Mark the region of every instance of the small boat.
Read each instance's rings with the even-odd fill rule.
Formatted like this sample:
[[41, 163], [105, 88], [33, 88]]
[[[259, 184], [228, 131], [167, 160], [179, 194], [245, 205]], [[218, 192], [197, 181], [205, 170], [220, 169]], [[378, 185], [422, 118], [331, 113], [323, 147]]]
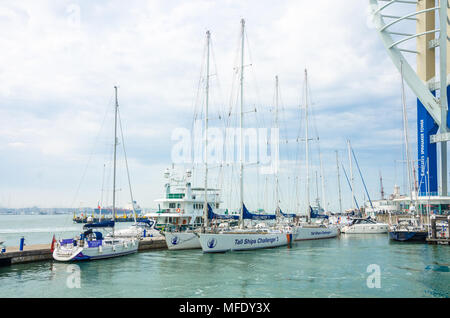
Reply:
[[341, 228], [341, 233], [350, 234], [380, 234], [388, 232], [388, 224], [382, 223], [378, 223], [370, 218], [357, 218], [353, 219], [351, 223]]
[[404, 242], [405, 241], [418, 241], [425, 242], [428, 236], [428, 232], [424, 226], [420, 225], [419, 220], [413, 217], [411, 218], [400, 218], [396, 224], [390, 227], [389, 231], [389, 235], [391, 240]]

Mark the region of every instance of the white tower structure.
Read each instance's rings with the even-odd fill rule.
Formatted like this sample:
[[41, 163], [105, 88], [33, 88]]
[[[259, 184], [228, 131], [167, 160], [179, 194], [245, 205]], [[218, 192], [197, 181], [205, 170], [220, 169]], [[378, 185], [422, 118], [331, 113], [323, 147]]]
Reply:
[[[450, 64], [448, 60], [449, 40], [447, 33], [447, 27], [450, 23], [448, 16], [450, 8], [447, 0], [419, 0], [415, 1], [399, 0], [369, 0], [373, 22], [392, 61], [410, 88], [417, 97], [418, 145], [419, 179], [426, 180], [427, 158], [430, 163], [430, 192], [438, 192], [437, 163], [440, 162], [440, 180], [439, 195], [447, 197], [447, 143], [450, 139], [450, 132], [447, 121], [448, 109], [448, 76]], [[407, 54], [416, 54], [416, 70], [408, 63]], [[404, 46], [416, 39], [416, 50]], [[425, 196], [426, 181], [419, 188], [419, 193]], [[437, 144], [440, 144], [440, 159], [437, 158]]]

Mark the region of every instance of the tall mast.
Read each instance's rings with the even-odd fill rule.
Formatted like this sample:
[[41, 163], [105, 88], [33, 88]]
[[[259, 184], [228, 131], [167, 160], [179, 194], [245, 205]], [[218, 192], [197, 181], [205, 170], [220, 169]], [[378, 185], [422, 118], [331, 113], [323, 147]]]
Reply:
[[[276, 104], [275, 119], [276, 127], [278, 130], [279, 126], [278, 119], [279, 97], [279, 87], [278, 76], [275, 76], [276, 86], [276, 92], [275, 90], [276, 96]], [[279, 180], [278, 169], [276, 169], [276, 175], [275, 173], [276, 183], [276, 213], [278, 216], [280, 207], [279, 204]]]
[[412, 180], [411, 173], [411, 164], [410, 160], [409, 147], [408, 130], [407, 128], [408, 124], [406, 107], [405, 94], [404, 86], [403, 73], [403, 62], [401, 65], [401, 78], [402, 98], [402, 102], [403, 120], [405, 144], [405, 150], [407, 159], [408, 179], [408, 190], [410, 194], [410, 205], [409, 209], [411, 210], [411, 206], [413, 203], [412, 183], [411, 180]]
[[352, 165], [351, 149], [350, 140], [347, 140], [348, 149], [348, 153], [350, 166], [350, 179], [351, 183], [352, 199], [351, 199], [353, 211], [354, 210], [356, 209], [354, 201], [355, 196], [354, 195], [354, 181]]
[[339, 165], [338, 152], [336, 149], [336, 155], [337, 173], [338, 184], [339, 202], [339, 206], [340, 210], [339, 211], [341, 215], [342, 213], [342, 202], [341, 193], [340, 178]]
[[240, 82], [240, 206], [241, 210], [240, 217], [240, 227], [244, 229], [243, 210], [244, 212], [243, 191], [243, 172], [244, 174], [243, 165], [244, 154], [243, 133], [243, 90], [244, 68], [244, 55], [245, 21], [244, 19], [241, 19], [241, 38], [242, 36], [241, 49]]
[[204, 126], [205, 131], [204, 142], [205, 143], [204, 148], [204, 163], [205, 167], [204, 194], [205, 198], [204, 199], [204, 226], [207, 227], [208, 225], [208, 201], [207, 194], [208, 190], [207, 189], [208, 171], [207, 158], [208, 154], [207, 150], [208, 140], [208, 117], [209, 95], [209, 72], [210, 64], [209, 66], [210, 50], [210, 32], [209, 29], [206, 33], [207, 41], [207, 61], [206, 72], [207, 70], [206, 79], [206, 86], [205, 109], [205, 119], [204, 123], [205, 127]]
[[309, 173], [309, 146], [308, 123], [308, 99], [307, 95], [308, 91], [307, 86], [307, 72], [306, 68], [304, 72], [305, 80], [305, 90], [304, 94], [305, 98], [304, 102], [305, 104], [305, 130], [306, 128], [305, 137], [305, 154], [306, 176], [306, 200], [307, 198], [306, 205], [306, 219], [308, 223], [310, 220], [310, 196]]
[[[117, 115], [119, 104], [118, 105], [117, 90], [117, 86], [114, 86], [115, 92], [115, 116], [114, 137], [114, 152], [113, 173], [113, 206], [112, 210], [113, 216], [113, 220], [115, 220], [116, 210], [115, 204], [116, 184], [116, 160], [117, 140]], [[113, 230], [114, 232], [114, 227]]]

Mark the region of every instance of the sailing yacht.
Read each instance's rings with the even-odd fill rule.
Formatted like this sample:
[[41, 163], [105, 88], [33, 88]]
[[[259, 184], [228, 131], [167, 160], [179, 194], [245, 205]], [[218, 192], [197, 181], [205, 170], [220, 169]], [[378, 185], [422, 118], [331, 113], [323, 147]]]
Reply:
[[[389, 236], [391, 240], [403, 242], [408, 241], [420, 241], [425, 242], [428, 235], [428, 231], [423, 224], [421, 217], [417, 216], [418, 217], [401, 218], [397, 220], [397, 223], [389, 227]], [[407, 159], [408, 179], [408, 186], [410, 194], [410, 210], [415, 212], [417, 204], [413, 204], [413, 194], [417, 201], [418, 193], [418, 189], [412, 190], [412, 175], [414, 175], [414, 184], [416, 184], [415, 179], [415, 175], [411, 168], [411, 164], [409, 148], [408, 131], [408, 121], [407, 116], [403, 74], [403, 63], [401, 67], [402, 106], [404, 135], [405, 150]], [[419, 213], [423, 213], [420, 210]]]
[[[73, 261], [90, 260], [110, 258], [132, 254], [137, 252], [139, 243], [138, 239], [134, 237], [127, 238], [121, 237], [116, 237], [114, 231], [115, 222], [116, 194], [116, 156], [118, 140], [117, 137], [117, 121], [118, 109], [117, 88], [115, 85], [115, 111], [114, 156], [113, 191], [112, 219], [98, 222], [92, 222], [88, 223], [83, 226], [83, 231], [78, 238], [65, 239], [57, 241], [53, 254], [53, 258], [58, 261]], [[107, 232], [109, 229], [111, 232], [105, 235], [102, 230]]]
[[206, 32], [206, 65], [205, 88], [204, 133], [207, 138], [203, 138], [204, 142], [204, 183], [203, 187], [192, 187], [191, 182], [192, 171], [188, 169], [182, 179], [177, 176], [173, 167], [172, 170], [166, 169], [165, 176], [169, 181], [165, 184], [166, 189], [164, 198], [156, 200], [160, 208], [158, 212], [146, 215], [157, 220], [157, 224], [165, 238], [169, 250], [194, 249], [201, 248], [198, 236], [194, 233], [201, 231], [201, 229], [209, 226], [209, 218], [212, 214], [212, 206], [217, 213], [216, 218], [225, 219], [227, 218], [221, 214], [225, 212], [221, 207], [220, 190], [208, 186], [208, 164], [207, 160], [208, 146], [208, 121], [210, 66], [210, 55], [211, 35], [209, 31]]
[[318, 218], [320, 213], [314, 213], [310, 203], [310, 193], [309, 170], [309, 141], [308, 116], [308, 100], [307, 71], [306, 68], [304, 72], [305, 78], [305, 90], [304, 94], [305, 100], [304, 99], [305, 111], [305, 148], [306, 186], [306, 222], [300, 222], [297, 218], [297, 223], [293, 227], [293, 233], [294, 241], [317, 239], [332, 238], [338, 236], [338, 228], [335, 226], [327, 224], [328, 216], [324, 216], [321, 218], [322, 222], [312, 222], [312, 218]]
[[396, 224], [390, 226], [389, 231], [389, 235], [391, 240], [399, 241], [403, 242], [404, 241], [420, 241], [425, 242], [428, 236], [428, 232], [426, 228], [420, 222], [419, 218], [411, 217], [405, 218], [399, 218]]
[[[220, 252], [235, 251], [276, 247], [286, 245], [292, 240], [292, 233], [289, 226], [268, 227], [265, 223], [261, 223], [255, 226], [245, 226], [244, 220], [249, 218], [253, 219], [258, 217], [258, 215], [254, 215], [248, 211], [244, 203], [244, 182], [243, 178], [244, 172], [244, 162], [243, 158], [244, 154], [243, 129], [243, 112], [244, 100], [243, 98], [244, 58], [245, 22], [243, 18], [241, 21], [241, 52], [240, 75], [240, 157], [240, 184], [239, 189], [240, 205], [240, 215], [238, 227], [212, 229], [205, 229], [198, 235], [203, 253]], [[263, 219], [272, 218], [272, 216], [262, 215]]]

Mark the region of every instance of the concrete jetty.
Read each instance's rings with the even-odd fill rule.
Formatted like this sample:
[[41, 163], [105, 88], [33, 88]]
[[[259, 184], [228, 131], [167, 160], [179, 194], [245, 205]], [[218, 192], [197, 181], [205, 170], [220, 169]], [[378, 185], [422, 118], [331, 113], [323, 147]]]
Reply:
[[[6, 247], [6, 251], [4, 253], [0, 253], [0, 266], [9, 266], [15, 264], [35, 262], [40, 261], [44, 261], [53, 260], [51, 248], [51, 244], [37, 244], [33, 245], [25, 245], [22, 251], [19, 250], [19, 247]], [[167, 249], [167, 245], [164, 237], [147, 237], [140, 240], [138, 250], [140, 252], [152, 250], [160, 250]]]

